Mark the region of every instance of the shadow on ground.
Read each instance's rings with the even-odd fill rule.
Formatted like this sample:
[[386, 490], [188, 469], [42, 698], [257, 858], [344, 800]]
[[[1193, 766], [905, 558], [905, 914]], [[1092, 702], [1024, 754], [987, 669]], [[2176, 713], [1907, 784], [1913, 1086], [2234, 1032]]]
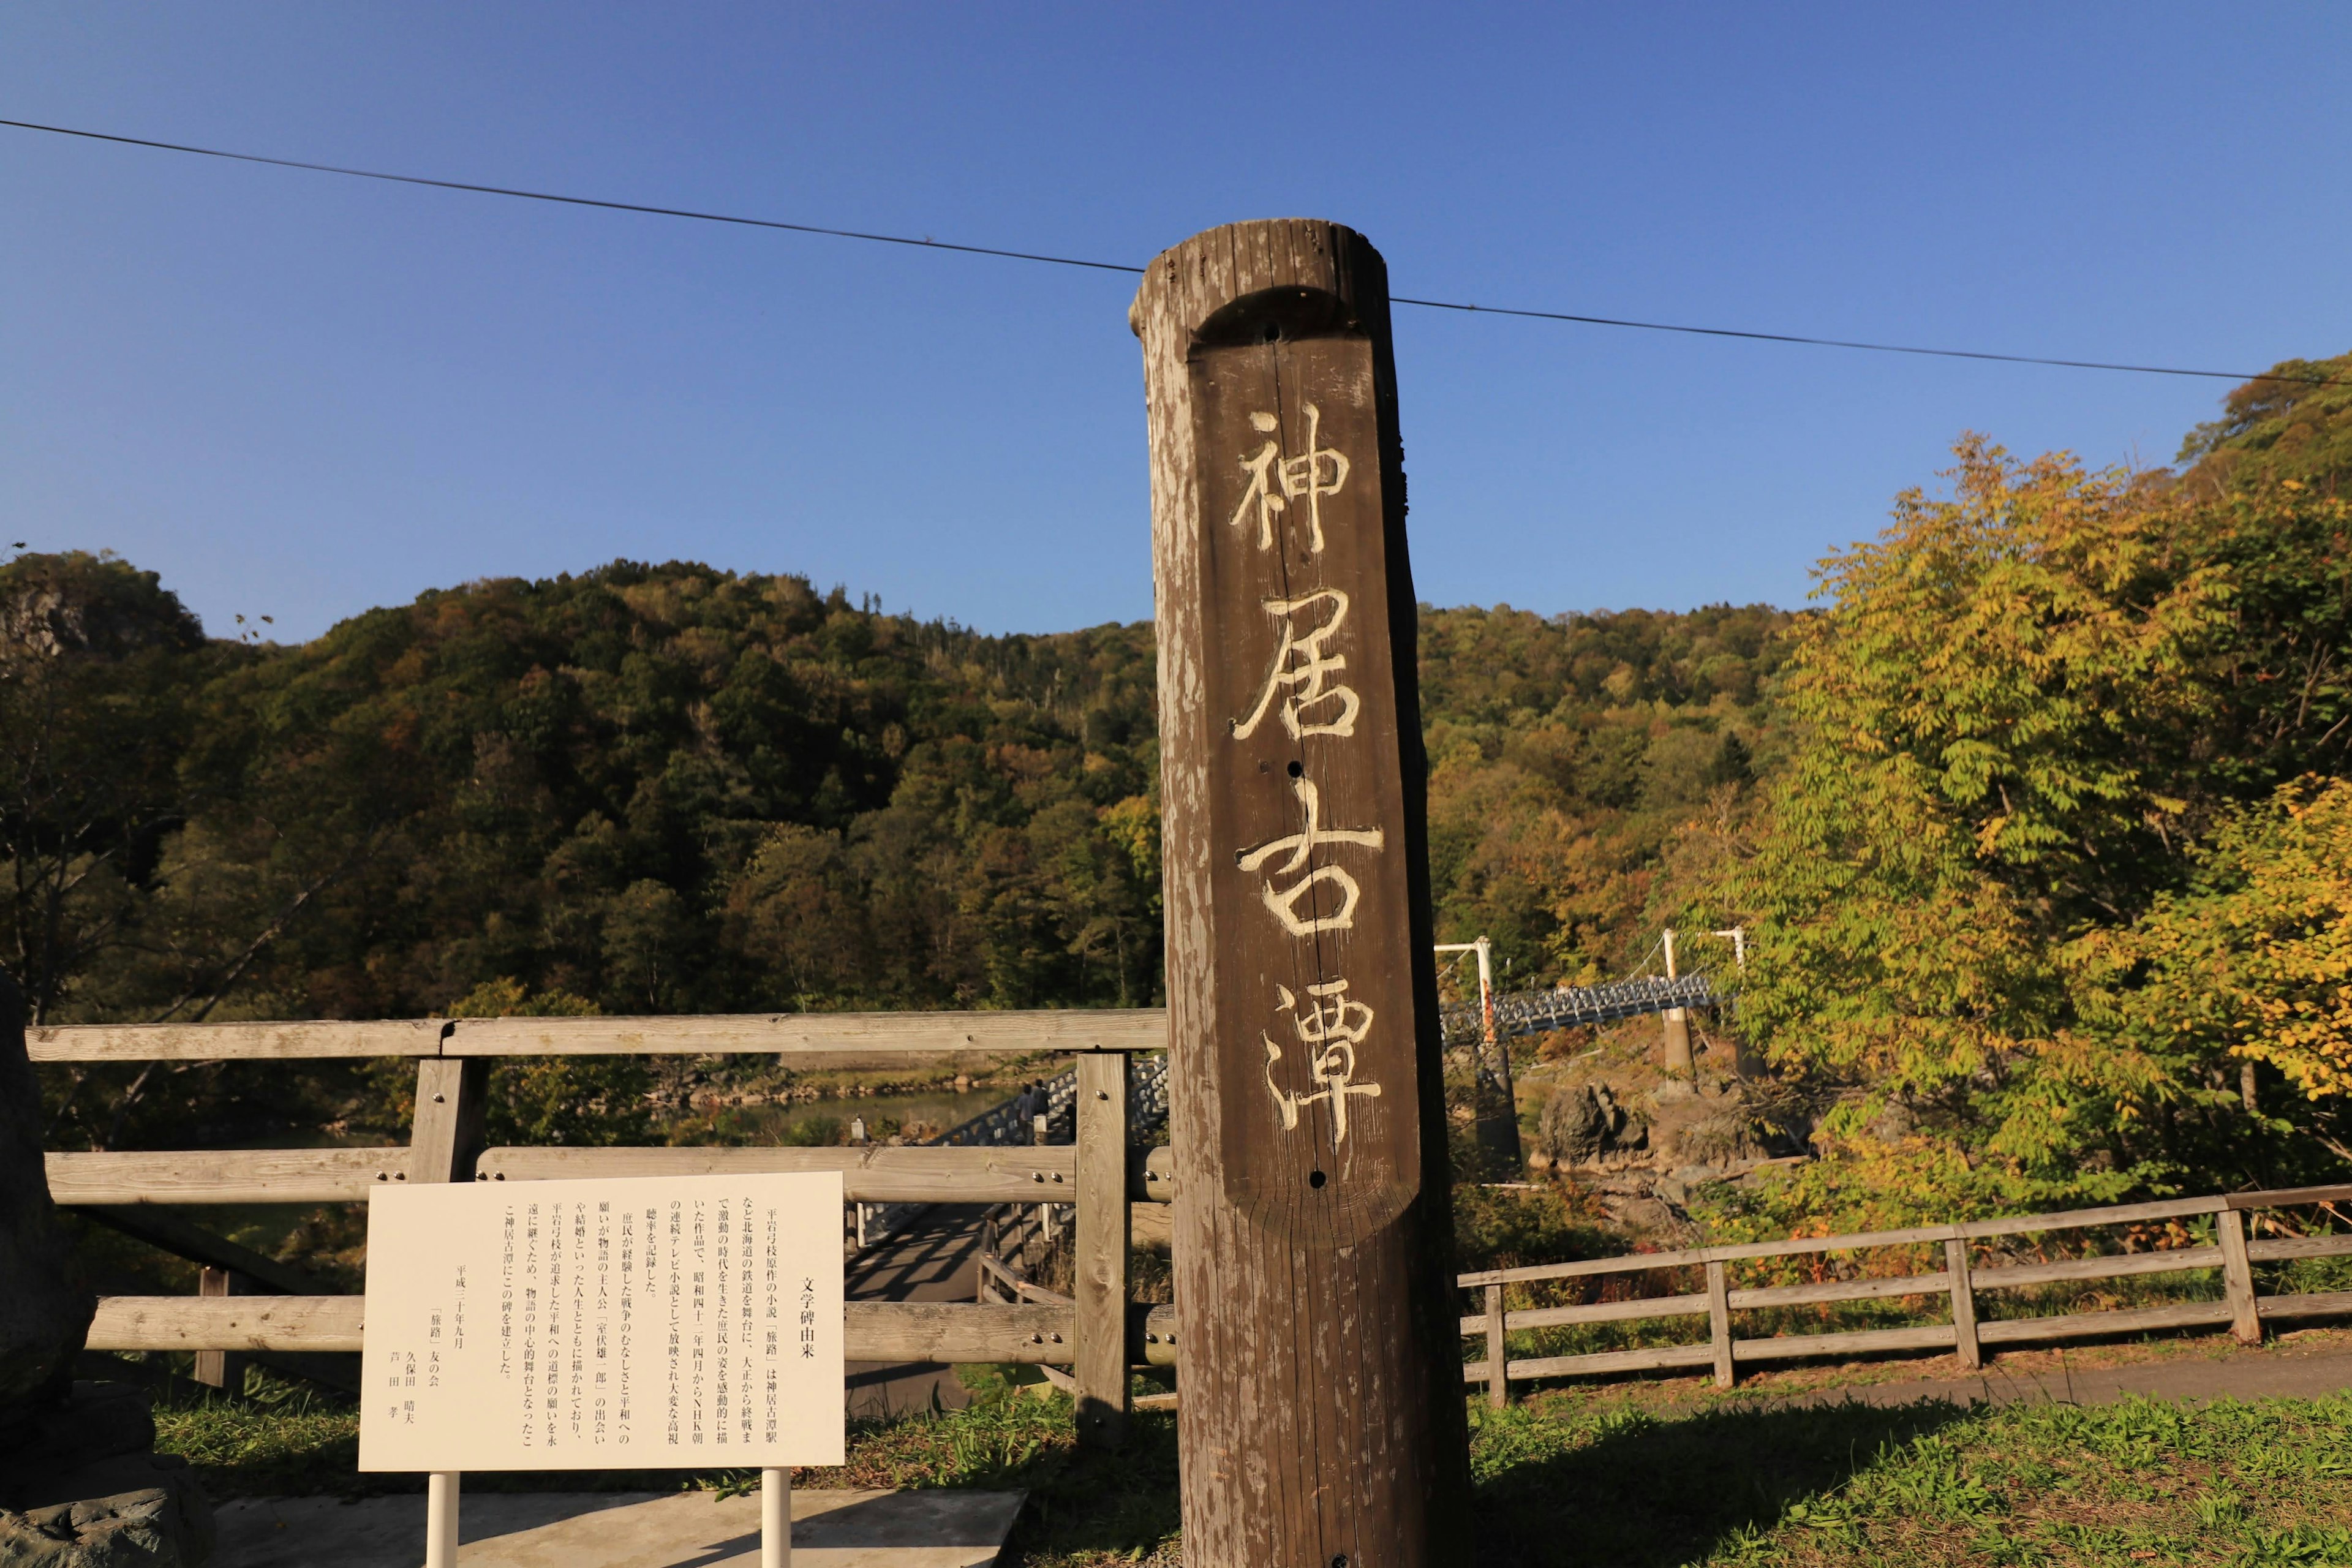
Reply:
[[1892, 1407], [1848, 1404], [1801, 1409], [1733, 1407], [1661, 1421], [1629, 1412], [1604, 1414], [1573, 1426], [1519, 1410], [1484, 1415], [1474, 1447], [1477, 1488], [1477, 1562], [1485, 1568], [1663, 1568], [1696, 1562], [1747, 1532], [1770, 1530], [1790, 1502], [1837, 1486], [1894, 1446], [1967, 1416], [1956, 1405], [1935, 1402]]

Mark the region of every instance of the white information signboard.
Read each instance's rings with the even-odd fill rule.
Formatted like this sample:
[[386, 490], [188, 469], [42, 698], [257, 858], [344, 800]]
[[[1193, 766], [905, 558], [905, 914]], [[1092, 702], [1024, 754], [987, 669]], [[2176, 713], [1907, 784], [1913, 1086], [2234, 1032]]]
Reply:
[[428, 1185], [379, 1188], [370, 1205], [359, 1469], [367, 1471], [778, 1467], [841, 1464], [844, 1455], [842, 1177], [826, 1173]]

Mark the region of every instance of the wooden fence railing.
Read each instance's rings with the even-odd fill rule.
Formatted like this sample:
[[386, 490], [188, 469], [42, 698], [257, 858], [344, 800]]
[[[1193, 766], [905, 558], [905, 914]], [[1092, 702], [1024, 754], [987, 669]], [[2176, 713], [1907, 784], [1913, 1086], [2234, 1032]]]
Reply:
[[[1464, 1365], [1465, 1383], [1486, 1384], [1491, 1405], [1506, 1405], [1509, 1381], [1711, 1366], [1717, 1385], [1730, 1387], [1741, 1364], [1822, 1356], [1856, 1357], [1920, 1350], [1953, 1350], [1965, 1369], [1980, 1367], [1984, 1347], [2200, 1327], [2228, 1326], [2242, 1342], [2257, 1342], [2264, 1321], [2352, 1314], [2352, 1290], [2258, 1296], [2252, 1265], [2262, 1262], [2352, 1255], [2352, 1233], [2247, 1238], [2245, 1212], [2352, 1200], [2352, 1184], [2205, 1196], [1883, 1232], [1697, 1248], [1461, 1274], [1462, 1289], [1484, 1291], [1484, 1311], [1460, 1320], [1465, 1338], [1485, 1340], [1486, 1360]], [[1986, 1290], [2219, 1268], [2223, 1276], [2223, 1300], [1979, 1321], [1977, 1297]], [[1970, 1244], [2005, 1237], [2210, 1216], [2215, 1240], [2200, 1245], [2036, 1262], [1977, 1264]], [[1935, 1299], [1948, 1300], [1950, 1321], [1887, 1329], [1736, 1338], [1734, 1312], [1836, 1302]], [[1740, 1261], [1939, 1245], [1946, 1267], [1936, 1272], [1739, 1289], [1730, 1284], [1729, 1267]], [[1510, 1359], [1506, 1336], [1539, 1328], [1705, 1316], [1710, 1331], [1705, 1342], [1570, 1355]], [[1701, 1268], [1705, 1286], [1698, 1293], [1507, 1310], [1505, 1289], [1515, 1284], [1691, 1268]]]
[[[839, 1170], [847, 1203], [1068, 1205], [1079, 1262], [1074, 1300], [1003, 1303], [849, 1302], [845, 1314], [846, 1356], [863, 1362], [1026, 1363], [1070, 1367], [1085, 1434], [1113, 1432], [1127, 1410], [1129, 1367], [1144, 1348], [1139, 1319], [1131, 1357], [1127, 1299], [1131, 1201], [1167, 1202], [1173, 1195], [1165, 1152], [1129, 1146], [1130, 1054], [1165, 1047], [1164, 1014], [1138, 1011], [552, 1018], [38, 1027], [26, 1032], [35, 1062], [416, 1058], [416, 1118], [406, 1147], [48, 1153], [47, 1173], [53, 1198], [226, 1275], [220, 1294], [102, 1298], [87, 1342], [94, 1350], [350, 1353], [360, 1350], [365, 1298], [300, 1292], [301, 1273], [159, 1213], [158, 1205], [362, 1203], [387, 1184]], [[1019, 1051], [1070, 1052], [1076, 1056], [1076, 1143], [1044, 1147], [481, 1147], [488, 1070], [492, 1058], [521, 1055], [663, 1054], [966, 1053]]]

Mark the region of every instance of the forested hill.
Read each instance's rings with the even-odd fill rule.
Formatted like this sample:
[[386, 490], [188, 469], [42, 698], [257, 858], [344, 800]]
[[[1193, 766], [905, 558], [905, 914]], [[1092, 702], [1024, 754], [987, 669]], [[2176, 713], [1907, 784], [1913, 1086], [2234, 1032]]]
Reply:
[[[477, 583], [361, 616], [297, 647], [205, 638], [155, 577], [110, 558], [22, 555], [0, 570], [12, 679], [0, 686], [14, 879], [5, 956], [39, 1018], [421, 1016], [509, 980], [530, 995], [612, 1011], [1146, 1005], [1160, 995], [1152, 638], [1147, 624], [1045, 637], [993, 637], [888, 615], [794, 579], [622, 562], [577, 577]], [[1522, 975], [1588, 967], [1631, 942], [1641, 874], [1672, 816], [1716, 782], [1746, 778], [1753, 710], [1787, 617], [1764, 610], [1544, 617], [1509, 610], [1430, 611], [1423, 632], [1442, 887], [1449, 935], [1492, 930]]]

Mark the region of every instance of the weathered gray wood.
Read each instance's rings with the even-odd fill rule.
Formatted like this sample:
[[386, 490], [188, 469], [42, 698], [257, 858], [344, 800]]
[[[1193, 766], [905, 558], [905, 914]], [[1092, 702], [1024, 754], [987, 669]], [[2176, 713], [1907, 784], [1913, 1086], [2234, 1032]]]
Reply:
[[1898, 1350], [1944, 1348], [1955, 1342], [1952, 1325], [1929, 1325], [1914, 1328], [1777, 1336], [1737, 1341], [1737, 1356], [1742, 1362], [1798, 1359], [1822, 1355], [1855, 1356]]
[[1956, 1237], [1945, 1243], [1956, 1352], [1963, 1369], [1973, 1371], [1982, 1367], [1982, 1354], [1978, 1334], [1970, 1258], [1967, 1242]]
[[1185, 1558], [1198, 1568], [1418, 1565], [1469, 1560], [1466, 1463], [1454, 1324], [1443, 1275], [1448, 1206], [1438, 1024], [1428, 900], [1412, 588], [1383, 263], [1360, 236], [1329, 223], [1284, 219], [1211, 230], [1153, 260], [1129, 317], [1143, 344], [1150, 453], [1176, 1200], [1174, 1260], [1185, 1347], [1185, 1396], [1178, 1406]]
[[1485, 1288], [1484, 1328], [1489, 1373], [1487, 1383], [1488, 1402], [1491, 1408], [1503, 1409], [1508, 1405], [1508, 1386], [1507, 1372], [1507, 1315], [1504, 1300], [1505, 1287], [1490, 1285]]
[[2242, 1343], [2257, 1344], [2262, 1341], [2262, 1331], [2242, 1212], [2232, 1209], [2216, 1215], [2216, 1232], [2222, 1260], [2226, 1299], [2231, 1308], [2233, 1337]]
[[1172, 1306], [1158, 1305], [1150, 1308], [1144, 1315], [1141, 1334], [1142, 1361], [1153, 1365], [1175, 1365], [1177, 1362], [1178, 1331], [1176, 1311]]
[[123, 1352], [218, 1350], [359, 1352], [365, 1299], [360, 1296], [269, 1296], [209, 1297], [101, 1297], [88, 1342], [89, 1349]]
[[864, 1362], [1003, 1363], [1069, 1364], [1075, 1358], [1076, 1328], [1074, 1308], [1051, 1305], [983, 1306], [968, 1303], [914, 1303], [851, 1301], [845, 1307], [845, 1349], [847, 1359]]
[[[223, 1390], [242, 1391], [247, 1363], [240, 1353], [219, 1350], [198, 1351], [194, 1357], [193, 1378], [197, 1383]], [[200, 1269], [198, 1297], [216, 1299], [247, 1293], [239, 1288], [241, 1282], [231, 1270], [207, 1266]]]
[[1710, 1310], [1707, 1295], [1703, 1294], [1600, 1302], [1549, 1308], [1525, 1309], [1509, 1313], [1507, 1327], [1512, 1331], [1568, 1325], [1706, 1315]]
[[1961, 1237], [1970, 1239], [2186, 1217], [2218, 1213], [2230, 1206], [2230, 1200], [2219, 1194], [2198, 1197], [2008, 1217], [1965, 1223], [1953, 1227]]
[[1159, 1009], [1056, 1009], [1027, 1011], [399, 1020], [43, 1026], [27, 1032], [28, 1049], [35, 1061], [112, 1061], [339, 1058], [394, 1057], [639, 1054], [940, 1054], [1044, 1050], [1158, 1050], [1165, 1044], [1165, 1013]]
[[2263, 1319], [2289, 1319], [2325, 1316], [2352, 1315], [2352, 1291], [2301, 1293], [2257, 1299], [2257, 1313]]
[[2108, 1310], [2032, 1319], [1985, 1321], [1979, 1324], [1979, 1340], [1987, 1344], [2036, 1342], [2230, 1323], [2232, 1314], [2227, 1303], [2212, 1302], [2150, 1309]]
[[1166, 1040], [1165, 1013], [1158, 1009], [1048, 1009], [1023, 1011], [707, 1016], [649, 1017], [520, 1017], [456, 1020], [444, 1054], [470, 1056], [635, 1054], [788, 1054], [856, 1052], [907, 1053], [1146, 1051], [1161, 1049]]
[[1173, 1150], [1165, 1145], [1130, 1152], [1130, 1196], [1138, 1202], [1173, 1204], [1175, 1181]]
[[1124, 1436], [1128, 1402], [1127, 1306], [1130, 1226], [1128, 1188], [1129, 1058], [1122, 1053], [1086, 1052], [1078, 1054], [1076, 1069], [1076, 1206], [1074, 1238], [1077, 1352], [1075, 1363], [1076, 1434], [1082, 1446], [1115, 1446]]
[[1729, 1292], [1729, 1306], [1741, 1310], [1947, 1293], [1951, 1284], [1948, 1272], [1885, 1279], [1830, 1281], [1808, 1285], [1748, 1289]]
[[28, 1031], [28, 1045], [34, 1061], [156, 1061], [428, 1057], [438, 1054], [446, 1020], [406, 1020], [133, 1025], [49, 1026]]
[[380, 1183], [408, 1181], [411, 1152], [406, 1147], [389, 1148], [100, 1152], [51, 1152], [45, 1157], [49, 1188], [60, 1205], [210, 1204], [304, 1204], [366, 1200]]
[[1977, 1289], [2012, 1289], [2052, 1282], [2134, 1277], [2153, 1274], [2196, 1271], [2221, 1266], [2224, 1260], [2221, 1247], [2209, 1245], [2147, 1253], [2107, 1255], [2042, 1264], [2015, 1265], [1973, 1270], [1972, 1280]]
[[[1516, 1381], [1563, 1376], [1592, 1375], [1690, 1366], [1710, 1366], [1714, 1360], [1714, 1349], [1709, 1343], [1556, 1357], [1513, 1360], [1507, 1363], [1507, 1376]], [[1484, 1363], [1470, 1363], [1465, 1366], [1465, 1382], [1482, 1383], [1487, 1374]]]
[[[234, 1350], [355, 1352], [361, 1350], [366, 1299], [361, 1296], [235, 1296], [227, 1297], [101, 1297], [89, 1342], [90, 1349], [115, 1351]], [[845, 1307], [845, 1350], [849, 1360], [872, 1362], [1001, 1363], [1069, 1363], [1075, 1354], [1075, 1313], [1066, 1305], [981, 1306], [966, 1303], [852, 1302]]]
[[488, 1062], [439, 1058], [419, 1060], [411, 1146], [410, 1181], [439, 1184], [473, 1180], [475, 1162], [484, 1143]]
[[2352, 1184], [2337, 1184], [2291, 1189], [2275, 1189], [2231, 1194], [2226, 1200], [2228, 1208], [2241, 1210], [2352, 1201]]
[[1727, 1390], [1734, 1385], [1736, 1376], [1734, 1342], [1732, 1339], [1726, 1264], [1713, 1260], [1706, 1265], [1706, 1291], [1715, 1385]]
[[2352, 1232], [2299, 1237], [2254, 1239], [2247, 1242], [2248, 1259], [2252, 1262], [2274, 1261], [2306, 1258], [2352, 1255]]
[[516, 1181], [787, 1172], [841, 1172], [845, 1200], [870, 1203], [1034, 1204], [1049, 1199], [1072, 1203], [1077, 1163], [1073, 1146], [898, 1147], [867, 1145], [834, 1147], [615, 1147], [603, 1148], [504, 1147], [485, 1151], [475, 1165], [478, 1178]]

